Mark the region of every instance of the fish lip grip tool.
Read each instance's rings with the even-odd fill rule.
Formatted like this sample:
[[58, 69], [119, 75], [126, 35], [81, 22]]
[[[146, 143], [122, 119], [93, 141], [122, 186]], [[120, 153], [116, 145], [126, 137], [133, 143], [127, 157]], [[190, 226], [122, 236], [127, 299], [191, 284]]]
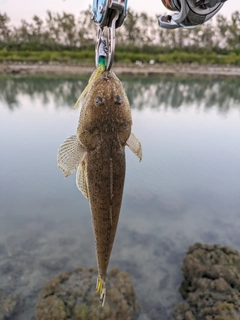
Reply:
[[[102, 43], [106, 43], [105, 47], [107, 48], [108, 61], [107, 62], [107, 70], [110, 70], [113, 62], [115, 50], [115, 29], [120, 27], [122, 25], [125, 18], [127, 14], [127, 8], [128, 0], [93, 0], [92, 13], [92, 18], [94, 22], [98, 27], [98, 32], [96, 50], [96, 66], [97, 66], [99, 54], [99, 49]], [[108, 30], [107, 39], [104, 35], [104, 30], [105, 26]]]
[[115, 13], [115, 11], [118, 11], [119, 15], [118, 19], [116, 21], [116, 28], [120, 27], [122, 24], [126, 16], [127, 12], [127, 10], [128, 0], [93, 0], [92, 12], [94, 21], [98, 26], [102, 28], [111, 26], [111, 22]]
[[194, 28], [204, 23], [210, 19], [221, 9], [223, 5], [226, 0], [162, 0], [162, 2], [167, 9], [179, 12], [172, 15], [162, 16], [158, 17], [158, 23], [160, 27], [168, 29], [183, 28]]

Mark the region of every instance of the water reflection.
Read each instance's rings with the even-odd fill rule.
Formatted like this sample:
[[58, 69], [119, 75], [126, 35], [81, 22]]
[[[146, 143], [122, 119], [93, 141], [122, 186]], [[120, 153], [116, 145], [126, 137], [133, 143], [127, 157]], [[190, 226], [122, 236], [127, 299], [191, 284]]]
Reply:
[[41, 77], [18, 77], [14, 78], [0, 78], [0, 100], [7, 105], [9, 109], [14, 110], [15, 108], [20, 107], [21, 95], [25, 95], [29, 97], [33, 101], [36, 99], [41, 102], [41, 104], [45, 105], [49, 104], [50, 100], [53, 100], [56, 108], [63, 106], [67, 106], [72, 107], [76, 101], [80, 93], [84, 88], [87, 82], [87, 78], [71, 78]]
[[[140, 110], [144, 108], [153, 108], [157, 109], [161, 107], [167, 108], [171, 107], [176, 109], [182, 106], [191, 106], [193, 103], [198, 106], [204, 105], [205, 110], [216, 106], [218, 111], [226, 113], [229, 109], [240, 105], [240, 79], [211, 79], [199, 78], [201, 79], [164, 77], [158, 78], [129, 78], [123, 77], [122, 80], [132, 108], [136, 108]], [[20, 95], [27, 95], [34, 101], [35, 99], [40, 100], [43, 105], [47, 105], [51, 99], [57, 109], [62, 106], [72, 108], [80, 93], [86, 85], [88, 79], [85, 77], [71, 78], [41, 77], [30, 78], [26, 77], [19, 77], [15, 78], [0, 78], [0, 100], [12, 110], [21, 106], [20, 99]]]
[[220, 111], [226, 112], [227, 110], [240, 102], [240, 92], [239, 88], [240, 84], [240, 80], [228, 79], [206, 79], [200, 78], [196, 79], [190, 78], [180, 78], [166, 77], [161, 79], [157, 78], [152, 79], [144, 78], [138, 81], [129, 81], [124, 83], [125, 85], [126, 91], [132, 106], [142, 109], [145, 107], [158, 108], [162, 106], [166, 107], [179, 108], [182, 106], [190, 106], [194, 104], [199, 106], [203, 104], [205, 108], [210, 108], [216, 105]]

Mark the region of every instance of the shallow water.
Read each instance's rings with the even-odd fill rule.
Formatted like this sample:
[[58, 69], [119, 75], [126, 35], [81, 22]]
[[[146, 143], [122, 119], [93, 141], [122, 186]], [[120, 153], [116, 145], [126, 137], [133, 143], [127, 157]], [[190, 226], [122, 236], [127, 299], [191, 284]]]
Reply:
[[[240, 250], [240, 80], [168, 78], [122, 78], [132, 108], [133, 130], [143, 144], [143, 160], [139, 163], [138, 158], [126, 149], [127, 169], [124, 194], [118, 230], [112, 253], [110, 264], [130, 273], [141, 309], [140, 319], [172, 319], [173, 308], [181, 299], [178, 288], [182, 280], [181, 261], [190, 245], [196, 242], [219, 243]], [[0, 289], [8, 294], [19, 293], [22, 298], [15, 320], [33, 319], [34, 309], [38, 294], [46, 281], [63, 270], [72, 270], [78, 266], [96, 267], [93, 235], [88, 203], [75, 186], [75, 175], [65, 179], [56, 165], [56, 155], [61, 142], [68, 136], [75, 133], [80, 111], [71, 109], [86, 83], [87, 78], [27, 78], [0, 78], [0, 145], [1, 149], [0, 166]]]

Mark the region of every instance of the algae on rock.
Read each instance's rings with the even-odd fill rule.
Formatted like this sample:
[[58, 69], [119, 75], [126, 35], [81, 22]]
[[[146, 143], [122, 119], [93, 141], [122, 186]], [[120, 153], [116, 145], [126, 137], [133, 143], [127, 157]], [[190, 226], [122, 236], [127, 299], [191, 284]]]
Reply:
[[104, 308], [99, 302], [99, 296], [95, 292], [95, 286], [97, 275], [97, 269], [92, 269], [79, 268], [72, 272], [64, 272], [46, 283], [45, 287], [41, 291], [39, 300], [35, 310], [36, 320], [63, 320], [67, 319], [76, 320], [103, 320], [107, 319], [122, 320], [133, 320], [140, 310], [137, 302], [135, 292], [129, 274], [124, 272], [120, 272], [115, 267], [109, 272], [107, 286], [107, 295]]
[[183, 260], [183, 265], [182, 269], [184, 276], [184, 280], [180, 288], [180, 292], [187, 303], [178, 305], [174, 312], [174, 319], [179, 320], [240, 320], [240, 256], [239, 252], [228, 247], [222, 247], [219, 245], [205, 245], [197, 243], [190, 247], [186, 256]]
[[11, 316], [15, 313], [17, 306], [19, 302], [19, 296], [16, 294], [8, 296], [5, 295], [1, 290], [0, 295], [0, 320], [10, 319]]

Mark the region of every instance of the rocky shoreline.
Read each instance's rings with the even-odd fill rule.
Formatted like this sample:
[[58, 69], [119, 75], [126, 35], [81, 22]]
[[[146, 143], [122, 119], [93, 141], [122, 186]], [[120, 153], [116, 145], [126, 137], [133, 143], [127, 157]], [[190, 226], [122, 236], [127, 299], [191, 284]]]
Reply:
[[[227, 77], [236, 78], [240, 77], [240, 66], [224, 65], [223, 66], [217, 65], [180, 64], [143, 64], [140, 62], [133, 64], [126, 64], [114, 63], [113, 68], [114, 72], [119, 75], [142, 76], [157, 76], [161, 75], [176, 76], [221, 77]], [[88, 63], [59, 63], [55, 62], [45, 63], [42, 62], [38, 63], [28, 63], [18, 62], [14, 63], [0, 63], [0, 74], [17, 75], [90, 75], [94, 69], [94, 64]]]

